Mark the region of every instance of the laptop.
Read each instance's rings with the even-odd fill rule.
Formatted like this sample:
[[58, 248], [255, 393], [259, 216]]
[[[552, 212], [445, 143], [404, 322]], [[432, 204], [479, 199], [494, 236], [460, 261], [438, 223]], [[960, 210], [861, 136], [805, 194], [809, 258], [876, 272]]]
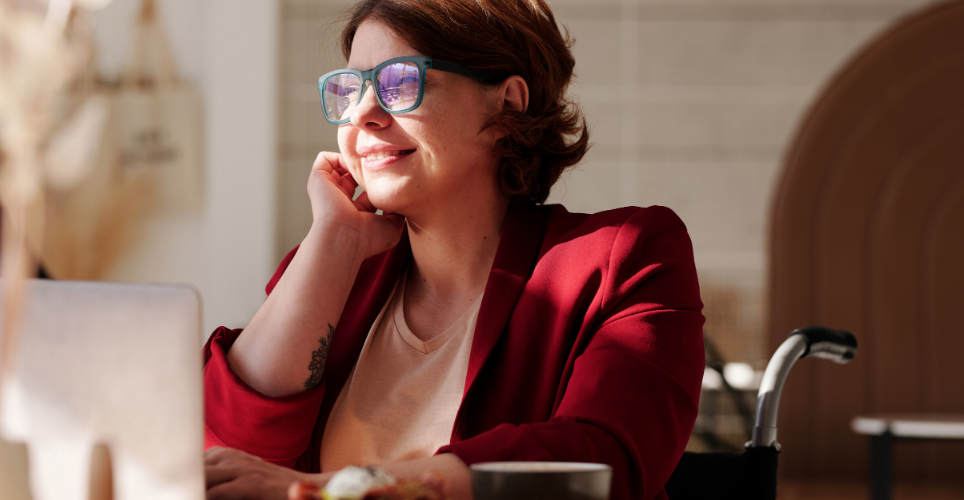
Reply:
[[105, 445], [109, 453], [114, 497], [118, 500], [201, 500], [205, 496], [203, 464], [203, 413], [200, 298], [196, 290], [188, 286], [40, 280], [28, 280], [26, 310], [22, 322], [19, 352], [12, 376], [4, 382], [0, 396], [0, 431], [6, 441], [27, 443], [30, 489], [34, 500], [87, 500], [91, 484], [91, 464], [95, 446]]

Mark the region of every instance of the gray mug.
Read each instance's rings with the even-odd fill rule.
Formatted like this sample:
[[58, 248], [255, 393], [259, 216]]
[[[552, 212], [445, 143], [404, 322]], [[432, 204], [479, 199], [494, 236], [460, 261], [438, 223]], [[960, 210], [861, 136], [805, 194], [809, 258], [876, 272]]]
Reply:
[[609, 496], [612, 473], [611, 467], [603, 464], [560, 462], [492, 462], [471, 465], [470, 470], [474, 500], [608, 500]]

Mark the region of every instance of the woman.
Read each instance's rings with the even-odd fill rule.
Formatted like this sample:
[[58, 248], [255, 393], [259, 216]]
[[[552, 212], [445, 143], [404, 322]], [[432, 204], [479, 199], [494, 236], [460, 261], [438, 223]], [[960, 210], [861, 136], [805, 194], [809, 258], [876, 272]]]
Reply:
[[[338, 126], [339, 153], [320, 153], [307, 182], [315, 221], [300, 247], [286, 257], [268, 286], [268, 298], [244, 331], [218, 329], [205, 350], [207, 478], [210, 498], [283, 498], [291, 481], [309, 479], [323, 485], [332, 472], [348, 464], [379, 464], [399, 477], [434, 469], [446, 477], [452, 499], [470, 498], [468, 464], [487, 461], [532, 460], [605, 462], [614, 467], [612, 498], [664, 498], [663, 486], [683, 451], [696, 416], [703, 364], [701, 307], [690, 242], [682, 222], [663, 207], [621, 209], [592, 215], [570, 214], [563, 207], [541, 205], [561, 171], [582, 159], [589, 139], [578, 109], [564, 99], [575, 61], [543, 0], [368, 0], [355, 7], [341, 39], [349, 68], [324, 76], [320, 83], [326, 117]], [[356, 181], [365, 192], [352, 202]]]

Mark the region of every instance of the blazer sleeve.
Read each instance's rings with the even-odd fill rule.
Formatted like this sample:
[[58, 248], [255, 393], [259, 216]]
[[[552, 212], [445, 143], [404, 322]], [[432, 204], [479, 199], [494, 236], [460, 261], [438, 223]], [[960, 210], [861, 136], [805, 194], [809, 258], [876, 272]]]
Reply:
[[[307, 448], [321, 404], [325, 385], [324, 381], [315, 389], [281, 397], [271, 397], [260, 393], [249, 386], [232, 371], [225, 355], [243, 330], [220, 327], [211, 335], [203, 350], [204, 367], [203, 372], [205, 419], [204, 440], [205, 449], [215, 446], [236, 448], [258, 456], [270, 462], [289, 467], [294, 467], [296, 460]], [[266, 292], [270, 294], [294, 255], [296, 249], [290, 252], [283, 260], [266, 288]]]
[[664, 486], [684, 450], [696, 418], [704, 361], [702, 334], [703, 315], [690, 240], [681, 221], [669, 209], [656, 215], [644, 209], [628, 219], [617, 235], [611, 252], [600, 313], [584, 350], [576, 358], [562, 398], [548, 422], [519, 425], [504, 424], [469, 439], [441, 448], [439, 452], [453, 452], [468, 464], [489, 461], [520, 460], [572, 461], [608, 463], [614, 470], [611, 499], [642, 499], [665, 498]]

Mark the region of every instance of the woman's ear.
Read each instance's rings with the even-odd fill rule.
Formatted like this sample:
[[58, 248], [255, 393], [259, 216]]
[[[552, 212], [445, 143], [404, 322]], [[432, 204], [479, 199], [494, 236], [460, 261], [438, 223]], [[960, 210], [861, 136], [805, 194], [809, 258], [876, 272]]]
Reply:
[[517, 75], [513, 75], [505, 79], [500, 85], [500, 88], [503, 99], [503, 109], [507, 108], [524, 113], [528, 108], [529, 94], [528, 85], [522, 77]]
[[[508, 77], [500, 83], [497, 87], [486, 90], [487, 97], [489, 105], [495, 107], [490, 109], [493, 116], [497, 115], [502, 111], [506, 109], [510, 109], [524, 113], [527, 109], [529, 96], [528, 86], [524, 79], [516, 74]], [[492, 139], [497, 140], [506, 136], [507, 132], [501, 127], [484, 127], [483, 132], [487, 130], [493, 135]]]

